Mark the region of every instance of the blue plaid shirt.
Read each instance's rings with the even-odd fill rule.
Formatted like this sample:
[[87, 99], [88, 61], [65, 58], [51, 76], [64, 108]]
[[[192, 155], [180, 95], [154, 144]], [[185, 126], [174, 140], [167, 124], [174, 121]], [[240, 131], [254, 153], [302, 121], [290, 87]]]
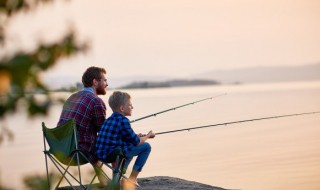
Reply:
[[131, 151], [132, 147], [139, 145], [141, 139], [136, 135], [131, 127], [129, 119], [117, 112], [114, 112], [109, 118], [105, 120], [103, 124], [98, 133], [98, 136], [96, 142], [96, 153], [97, 157], [101, 160], [105, 160], [109, 154], [113, 152], [117, 148], [121, 148], [125, 154], [130, 151]]

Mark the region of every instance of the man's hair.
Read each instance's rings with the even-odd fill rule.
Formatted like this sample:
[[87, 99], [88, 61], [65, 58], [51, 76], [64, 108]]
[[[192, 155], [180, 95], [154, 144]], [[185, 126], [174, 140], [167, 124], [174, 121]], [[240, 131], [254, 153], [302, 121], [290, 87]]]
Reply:
[[119, 110], [120, 106], [126, 105], [125, 104], [131, 97], [128, 93], [119, 91], [114, 91], [112, 95], [110, 96], [108, 101], [109, 105], [113, 111], [114, 112]]
[[103, 68], [96, 67], [92, 66], [93, 67], [89, 67], [84, 73], [82, 77], [82, 82], [85, 88], [86, 87], [91, 87], [93, 85], [93, 81], [94, 79], [99, 80], [102, 78], [102, 74], [106, 74], [106, 70]]

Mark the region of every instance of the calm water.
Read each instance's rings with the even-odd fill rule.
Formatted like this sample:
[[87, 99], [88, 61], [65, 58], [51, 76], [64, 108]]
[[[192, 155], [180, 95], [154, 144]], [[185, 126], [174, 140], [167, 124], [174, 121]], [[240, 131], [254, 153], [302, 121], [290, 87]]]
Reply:
[[[171, 176], [232, 189], [255, 190], [281, 190], [285, 189], [296, 190], [320, 190], [320, 114], [259, 121], [170, 134], [158, 136], [154, 139], [149, 141], [153, 147], [151, 155], [145, 168], [139, 177], [158, 176]], [[320, 81], [306, 82], [228, 86], [214, 86], [140, 90], [126, 90], [133, 96], [133, 116], [129, 119], [135, 119], [159, 111], [223, 93], [228, 93], [228, 95], [186, 107], [147, 119], [133, 123], [134, 131], [145, 133], [151, 129], [156, 132], [248, 119], [279, 115], [315, 111], [320, 111]], [[15, 141], [3, 143], [0, 148], [0, 181], [17, 189], [22, 189], [21, 180], [25, 174], [45, 174], [45, 168], [41, 127], [41, 121], [45, 121], [48, 126], [55, 126], [59, 116], [62, 106], [55, 104], [47, 118], [40, 118], [30, 119], [22, 111], [5, 121], [6, 125], [10, 127], [15, 133]], [[66, 96], [70, 94], [54, 94], [58, 96]], [[108, 96], [102, 97], [106, 102]], [[107, 115], [111, 114], [109, 107]]]

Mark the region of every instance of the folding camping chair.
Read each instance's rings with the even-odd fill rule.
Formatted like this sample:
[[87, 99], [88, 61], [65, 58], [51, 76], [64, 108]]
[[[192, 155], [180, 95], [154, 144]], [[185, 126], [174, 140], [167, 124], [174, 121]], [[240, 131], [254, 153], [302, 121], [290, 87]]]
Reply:
[[[77, 189], [71, 184], [70, 178], [74, 179], [77, 182], [81, 189], [91, 189], [93, 181], [96, 177], [96, 173], [90, 183], [86, 187], [82, 182], [80, 166], [89, 163], [87, 156], [80, 150], [78, 148], [77, 134], [75, 120], [71, 119], [65, 123], [55, 128], [50, 129], [45, 126], [44, 122], [42, 122], [43, 135], [44, 141], [44, 150], [46, 165], [47, 176], [49, 189], [50, 189], [50, 183], [48, 167], [48, 158], [50, 159], [61, 175], [61, 176], [55, 188], [58, 189], [63, 179], [65, 179], [68, 183], [72, 189]], [[105, 164], [105, 165], [111, 169], [113, 174], [111, 180], [101, 169], [102, 165], [99, 167], [92, 166], [104, 175], [108, 181], [108, 189], [120, 189], [120, 180], [123, 176], [122, 172], [125, 159], [121, 149], [119, 149], [112, 154]], [[74, 176], [68, 171], [71, 166], [77, 166], [78, 170], [78, 176]], [[108, 163], [112, 163], [110, 162], [115, 162], [115, 166], [111, 167]], [[50, 146], [48, 151], [46, 145]]]

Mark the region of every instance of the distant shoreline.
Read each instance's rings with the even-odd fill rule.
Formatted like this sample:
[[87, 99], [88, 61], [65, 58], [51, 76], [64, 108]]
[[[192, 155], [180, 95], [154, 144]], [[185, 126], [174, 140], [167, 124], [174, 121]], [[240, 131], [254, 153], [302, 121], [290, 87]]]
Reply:
[[[218, 85], [222, 84], [221, 83], [214, 80], [198, 79], [188, 80], [182, 79], [178, 79], [176, 80], [172, 80], [155, 82], [151, 81], [137, 81], [115, 88], [116, 89], [140, 89], [159, 88], [182, 87], [193, 86], [217, 85]], [[74, 92], [83, 89], [83, 85], [82, 84], [78, 82], [75, 86], [72, 86], [68, 88], [63, 88], [51, 90], [51, 91], [60, 92]]]
[[[306, 81], [320, 80], [320, 63], [311, 64], [300, 66], [259, 66], [254, 67], [238, 68], [219, 70], [213, 70], [196, 74], [188, 75], [183, 77], [179, 77], [178, 80], [187, 81], [198, 80], [218, 81], [219, 84], [243, 84], [260, 83], [283, 82]], [[171, 76], [162, 76], [154, 75], [151, 73], [146, 73], [146, 76], [137, 75], [135, 76], [119, 76], [115, 78], [108, 78], [109, 88], [118, 89], [138, 81], [140, 83], [147, 82], [148, 84], [159, 83], [164, 86], [167, 81], [174, 81], [178, 77], [173, 75]], [[82, 84], [79, 76], [60, 75], [58, 76], [48, 77], [44, 78], [45, 84], [47, 84], [50, 89], [74, 90], [79, 88]], [[192, 86], [193, 84], [188, 84]]]
[[121, 89], [129, 89], [148, 88], [162, 88], [175, 87], [194, 86], [213, 85], [218, 85], [221, 83], [213, 80], [198, 79], [188, 80], [184, 80], [180, 79], [178, 80], [170, 80], [162, 82], [153, 82], [145, 81], [137, 82], [133, 82], [123, 86], [119, 87]]

